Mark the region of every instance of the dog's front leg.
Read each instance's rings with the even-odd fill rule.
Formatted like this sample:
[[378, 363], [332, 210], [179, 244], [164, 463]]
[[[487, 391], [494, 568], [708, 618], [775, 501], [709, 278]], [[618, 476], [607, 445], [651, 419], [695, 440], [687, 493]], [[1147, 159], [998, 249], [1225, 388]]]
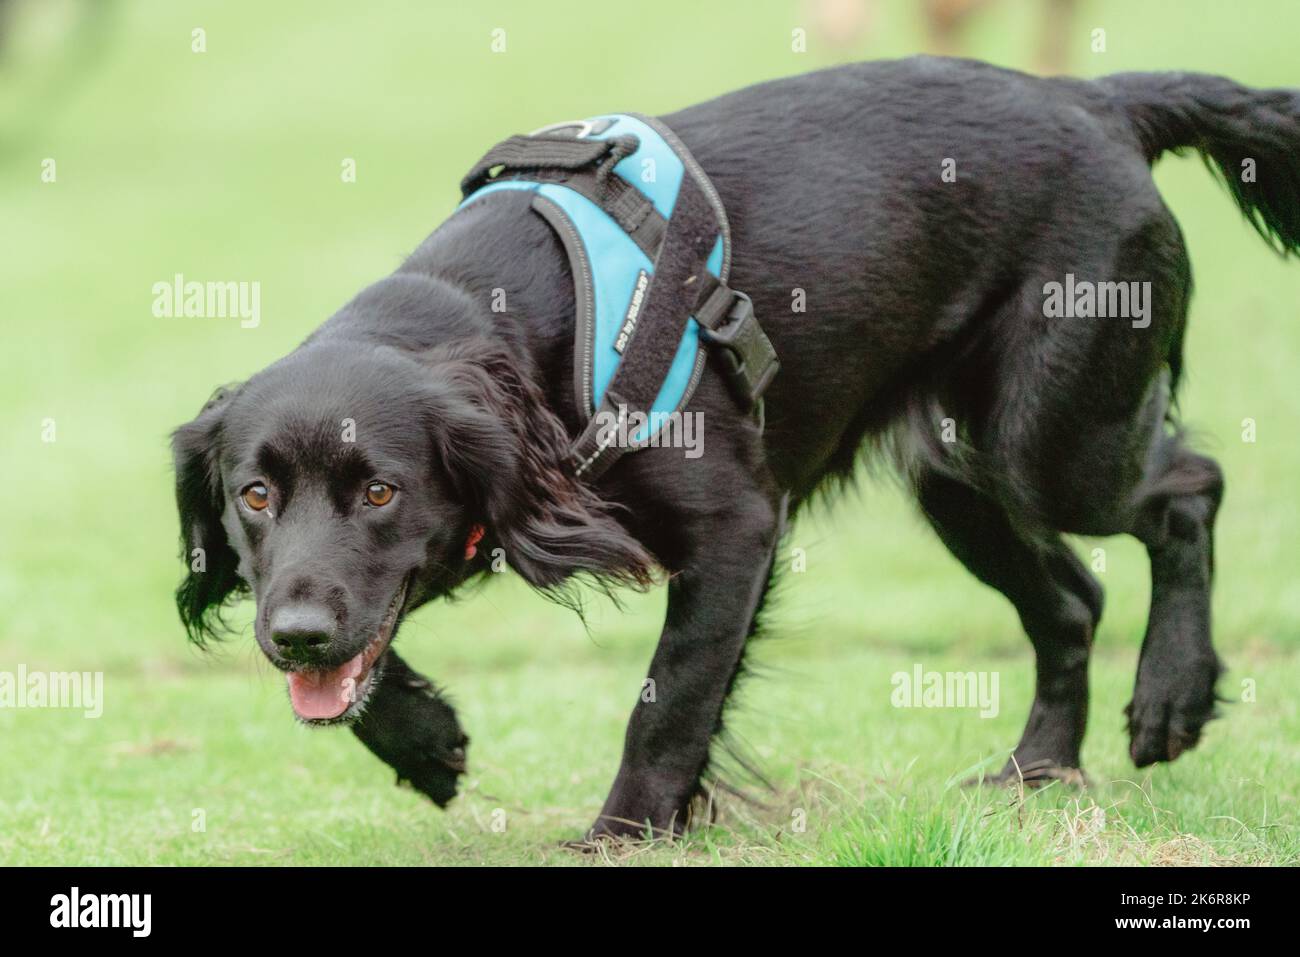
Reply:
[[433, 683], [412, 669], [390, 649], [385, 654], [380, 682], [372, 691], [362, 716], [351, 729], [367, 748], [396, 771], [398, 783], [407, 782], [443, 807], [456, 795], [457, 779], [465, 770], [465, 755], [468, 739], [459, 725], [454, 709], [441, 696]]
[[687, 822], [688, 809], [708, 761], [711, 738], [720, 727], [722, 711], [769, 580], [774, 550], [784, 521], [785, 506], [755, 491], [736, 495], [725, 509], [693, 522], [688, 529], [687, 558], [670, 580], [665, 626], [628, 727], [620, 769], [600, 815], [586, 838], [651, 836], [657, 838], [681, 833]]

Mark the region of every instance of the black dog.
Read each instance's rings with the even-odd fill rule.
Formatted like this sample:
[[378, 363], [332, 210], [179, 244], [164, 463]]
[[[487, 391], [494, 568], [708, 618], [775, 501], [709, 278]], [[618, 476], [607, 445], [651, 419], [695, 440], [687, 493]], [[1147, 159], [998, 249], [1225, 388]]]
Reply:
[[[1131, 73], [1092, 82], [1036, 78], [967, 61], [922, 58], [839, 68], [755, 86], [664, 118], [713, 179], [733, 224], [733, 287], [748, 292], [783, 364], [767, 395], [765, 430], [738, 406], [715, 367], [691, 400], [708, 423], [704, 456], [691, 460], [669, 447], [632, 452], [594, 486], [575, 480], [564, 456], [584, 421], [573, 395], [574, 285], [561, 244], [518, 192], [476, 200], [430, 236], [396, 273], [365, 289], [291, 354], [237, 388], [223, 391], [173, 437], [188, 575], [177, 596], [190, 635], [201, 640], [227, 597], [249, 588], [257, 599], [256, 640], [288, 678], [295, 711], [311, 723], [350, 721], [366, 745], [441, 804], [453, 795], [466, 744], [452, 711], [388, 646], [403, 615], [485, 571], [494, 548], [532, 585], [564, 600], [575, 575], [609, 586], [645, 586], [668, 572], [668, 617], [650, 669], [658, 694], [633, 710], [622, 764], [592, 834], [674, 833], [684, 826], [770, 578], [785, 522], [820, 489], [850, 477], [864, 445], [895, 453], [931, 525], [972, 573], [1012, 601], [1037, 652], [1037, 698], [1006, 774], [1037, 778], [1077, 774], [1088, 702], [1087, 665], [1103, 593], [1060, 536], [1134, 534], [1150, 552], [1153, 601], [1128, 720], [1135, 763], [1171, 760], [1196, 743], [1212, 712], [1220, 665], [1210, 642], [1212, 527], [1224, 485], [1217, 463], [1188, 449], [1171, 422], [1192, 278], [1179, 227], [1154, 187], [1149, 165], [1165, 151], [1198, 148], [1259, 232], [1285, 254], [1300, 249], [1300, 92], [1251, 90], [1215, 76]], [[1052, 312], [1049, 289], [1077, 283], [1150, 283], [1140, 318], [1067, 318]], [[504, 290], [507, 312], [491, 309], [492, 290]]]

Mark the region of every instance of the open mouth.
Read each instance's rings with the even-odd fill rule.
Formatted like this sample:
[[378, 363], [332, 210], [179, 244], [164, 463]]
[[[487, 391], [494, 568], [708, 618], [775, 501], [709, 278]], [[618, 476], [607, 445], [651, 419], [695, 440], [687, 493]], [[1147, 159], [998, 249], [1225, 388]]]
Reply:
[[297, 717], [307, 723], [326, 724], [349, 720], [360, 713], [375, 681], [374, 666], [391, 642], [407, 591], [407, 584], [404, 580], [385, 614], [374, 636], [360, 653], [342, 664], [330, 669], [310, 669], [288, 673], [286, 677], [291, 704]]

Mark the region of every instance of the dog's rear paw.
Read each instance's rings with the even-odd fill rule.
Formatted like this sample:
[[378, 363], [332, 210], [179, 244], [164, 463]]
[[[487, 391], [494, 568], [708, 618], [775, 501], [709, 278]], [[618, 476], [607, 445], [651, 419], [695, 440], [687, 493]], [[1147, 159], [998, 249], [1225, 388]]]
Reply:
[[1146, 676], [1140, 672], [1133, 699], [1125, 710], [1130, 738], [1130, 755], [1136, 767], [1145, 767], [1157, 762], [1172, 761], [1198, 744], [1205, 724], [1215, 717], [1215, 684], [1222, 670], [1220, 663], [1212, 658], [1189, 661], [1172, 673]]

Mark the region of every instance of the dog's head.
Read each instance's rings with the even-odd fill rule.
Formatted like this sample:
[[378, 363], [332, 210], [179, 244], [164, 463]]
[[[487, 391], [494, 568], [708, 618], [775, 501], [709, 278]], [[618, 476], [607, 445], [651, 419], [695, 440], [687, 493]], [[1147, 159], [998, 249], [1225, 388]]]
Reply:
[[223, 602], [246, 591], [256, 598], [255, 639], [273, 664], [286, 673], [293, 709], [303, 721], [328, 724], [357, 718], [377, 678], [377, 665], [405, 614], [503, 559], [539, 590], [554, 591], [575, 574], [586, 573], [605, 583], [649, 583], [653, 560], [614, 519], [590, 489], [573, 479], [564, 459], [568, 435], [509, 350], [479, 339], [415, 354], [388, 347], [317, 340], [234, 388], [219, 390], [196, 418], [173, 433], [177, 496], [187, 574], [177, 593], [178, 610], [192, 638], [200, 643], [217, 630]]

